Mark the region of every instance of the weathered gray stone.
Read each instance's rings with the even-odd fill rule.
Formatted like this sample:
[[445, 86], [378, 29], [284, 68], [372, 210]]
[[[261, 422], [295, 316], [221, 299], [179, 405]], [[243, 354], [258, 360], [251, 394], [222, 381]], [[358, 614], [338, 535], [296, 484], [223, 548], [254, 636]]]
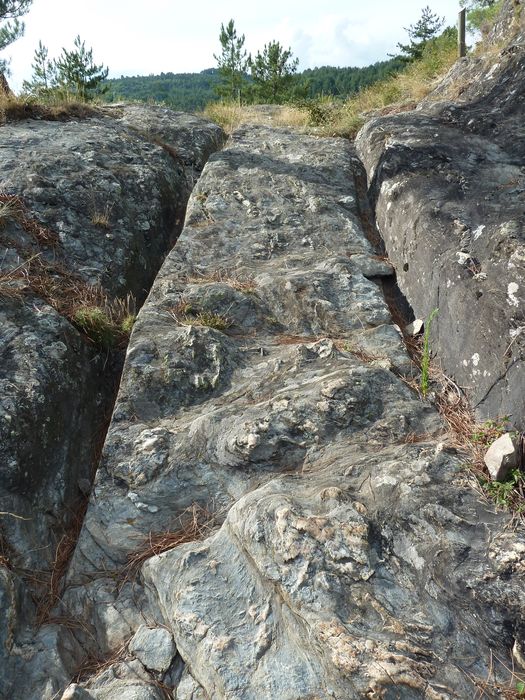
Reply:
[[[370, 120], [359, 134], [355, 143], [367, 170], [372, 197], [376, 204], [377, 222], [400, 286], [418, 317], [425, 318], [436, 306], [441, 310], [433, 323], [431, 347], [445, 371], [464, 387], [481, 418], [509, 415], [517, 429], [525, 428], [525, 332], [525, 218], [523, 210], [525, 140], [524, 95], [525, 73], [525, 39], [523, 2], [507, 2], [505, 18], [494, 37], [500, 44], [484, 58], [462, 59], [441, 86], [415, 111]], [[501, 47], [502, 39], [508, 44], [504, 51]]]
[[145, 670], [138, 660], [117, 662], [91, 679], [88, 685], [89, 696], [97, 700], [165, 700], [166, 695], [158, 684]]
[[129, 651], [148, 669], [161, 672], [166, 672], [169, 668], [176, 652], [176, 648], [171, 634], [166, 628], [158, 628], [152, 629], [142, 625], [137, 631], [129, 644]]
[[[109, 296], [132, 293], [140, 306], [164, 257], [180, 232], [185, 205], [194, 181], [208, 154], [222, 143], [222, 132], [217, 126], [198, 118], [138, 106], [129, 112], [123, 108], [118, 119], [100, 113], [84, 121], [54, 122], [26, 120], [1, 126], [0, 133], [1, 193], [21, 198], [16, 215], [4, 215], [0, 237], [0, 353], [0, 511], [13, 515], [0, 516], [0, 551], [9, 550], [9, 563], [18, 573], [26, 570], [43, 584], [35, 593], [41, 596], [62, 535], [73, 527], [89, 492], [115, 392], [121, 360], [96, 347], [51, 305], [61, 296], [62, 308], [81, 302], [83, 283], [98, 283]], [[0, 682], [9, 697], [20, 680], [16, 659], [31, 659], [37, 697], [44, 697], [41, 681], [52, 658], [59, 663], [49, 684], [51, 698], [70, 671], [57, 660], [68, 655], [53, 649], [65, 642], [41, 642], [32, 629], [35, 605], [25, 593], [26, 579], [7, 572], [6, 581], [16, 581], [16, 596], [2, 595], [2, 617], [8, 620], [10, 662], [3, 663], [4, 648], [0, 649]], [[169, 141], [177, 135], [187, 143], [184, 157], [171, 153]], [[49, 266], [37, 289], [30, 285]], [[147, 136], [139, 134], [147, 122]], [[13, 298], [13, 288], [21, 294]]]
[[189, 673], [185, 672], [176, 688], [176, 700], [206, 700], [206, 697], [202, 688], [191, 676]]
[[[143, 570], [146, 581], [159, 598], [165, 621], [172, 626], [179, 651], [210, 696], [223, 687], [218, 696], [298, 698], [312, 696], [351, 699], [397, 691], [401, 697], [468, 698], [474, 690], [466, 673], [477, 676], [505, 624], [506, 607], [521, 588], [519, 580], [510, 581], [509, 596], [498, 601], [505, 564], [487, 559], [485, 536], [494, 521], [469, 492], [454, 485], [455, 464], [446, 454], [423, 447], [407, 446], [372, 454], [367, 449], [351, 452], [342, 446], [313, 454], [303, 476], [280, 477], [240, 500], [230, 511], [220, 532], [202, 544], [186, 545], [148, 561]], [[490, 629], [483, 621], [482, 608], [492, 599]], [[523, 542], [513, 551], [523, 566]]]
[[[349, 145], [342, 141], [315, 139], [261, 127], [238, 130], [227, 148], [211, 158], [191, 198], [184, 231], [166, 261], [136, 323], [94, 493], [69, 574], [63, 606], [81, 617], [103, 593], [111, 608], [126, 611], [132, 600], [121, 601], [113, 576], [90, 581], [102, 571], [119, 571], [142, 539], [177, 526], [192, 500], [227, 514], [221, 528], [201, 543], [190, 543], [148, 560], [142, 570], [139, 599], [149, 624], [169, 627], [186, 668], [175, 693], [181, 700], [215, 698], [298, 700], [305, 697], [356, 699], [367, 695], [449, 699], [470, 696], [475, 692], [469, 676], [486, 677], [491, 651], [508, 659], [522, 611], [522, 581], [507, 571], [523, 569], [523, 538], [505, 532], [507, 518], [495, 515], [456, 479], [459, 463], [435, 439], [443, 428], [435, 411], [410, 391], [396, 374], [411, 367], [378, 286], [372, 280], [391, 273], [364, 236], [358, 216], [359, 197], [347, 172], [360, 172]], [[99, 615], [91, 630], [102, 648], [112, 622]], [[221, 330], [202, 325], [200, 313], [228, 318], [229, 327]], [[126, 639], [124, 625], [111, 640], [115, 647]]]
[[94, 696], [85, 689], [75, 683], [69, 685], [61, 696], [61, 700], [93, 700]]
[[517, 439], [507, 432], [495, 440], [490, 446], [484, 456], [484, 461], [493, 480], [504, 480], [511, 469], [516, 468], [519, 464], [519, 455]]
[[[497, 657], [510, 669], [523, 647], [525, 544], [523, 532], [510, 529], [508, 516], [494, 512], [466, 483], [459, 459], [446, 446], [438, 413], [402, 381], [413, 369], [381, 289], [394, 290], [394, 271], [364, 235], [362, 218], [368, 210], [362, 191], [363, 170], [348, 141], [320, 139], [264, 127], [244, 127], [207, 164], [189, 202], [184, 231], [166, 259], [134, 327], [117, 400], [88, 510], [56, 612], [68, 624], [46, 624], [36, 634], [27, 623], [32, 608], [16, 571], [1, 576], [0, 595], [10, 614], [0, 636], [0, 694], [38, 700], [59, 697], [89, 656], [106, 662], [73, 690], [99, 700], [159, 700], [171, 691], [178, 700], [357, 700], [364, 697], [448, 700], [475, 697], [477, 681], [495, 670], [506, 683], [509, 674], [492, 663]], [[179, 143], [172, 132], [169, 114], [161, 109], [147, 113], [118, 106], [111, 109], [118, 128], [161, 149], [193, 179], [187, 160], [205, 154], [206, 144], [196, 137], [183, 152], [194, 121], [180, 119], [187, 131]], [[457, 220], [457, 240], [450, 248], [450, 267], [482, 284], [490, 282], [477, 251], [465, 249], [484, 235]], [[195, 502], [212, 513], [212, 520], [201, 527], [200, 538], [154, 556], [167, 532], [178, 531]], [[500, 153], [484, 135], [476, 152], [499, 164]], [[427, 166], [434, 115], [428, 115], [428, 148], [417, 163]], [[459, 136], [446, 146], [460, 154]], [[467, 255], [458, 266], [456, 251]], [[518, 299], [518, 288], [504, 290]]]

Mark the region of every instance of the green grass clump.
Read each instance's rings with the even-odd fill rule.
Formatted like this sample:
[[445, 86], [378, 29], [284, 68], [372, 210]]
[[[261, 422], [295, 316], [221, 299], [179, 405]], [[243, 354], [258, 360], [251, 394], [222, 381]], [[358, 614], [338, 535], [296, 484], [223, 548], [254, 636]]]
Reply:
[[130, 298], [109, 300], [105, 297], [102, 304], [84, 304], [78, 307], [71, 315], [71, 321], [80, 330], [96, 345], [102, 349], [107, 350], [120, 346], [126, 343], [132, 330], [136, 317], [130, 310]]
[[120, 324], [121, 331], [126, 335], [130, 335], [136, 319], [136, 315], [129, 313], [123, 319]]
[[438, 309], [436, 307], [429, 315], [425, 323], [425, 327], [423, 339], [423, 344], [421, 362], [421, 377], [420, 384], [423, 397], [427, 396], [429, 388], [430, 353], [430, 334], [431, 322], [438, 313]]
[[481, 485], [488, 495], [493, 499], [497, 506], [508, 510], [511, 509], [517, 513], [525, 513], [525, 504], [521, 495], [525, 486], [525, 481], [524, 474], [518, 467], [511, 470], [504, 481], [497, 481], [484, 478], [480, 478]]
[[228, 329], [232, 324], [232, 320], [225, 316], [225, 315], [207, 311], [201, 311], [193, 315], [185, 315], [181, 321], [187, 325], [197, 325], [206, 326], [221, 331]]
[[109, 349], [113, 347], [117, 344], [118, 330], [103, 309], [99, 307], [91, 307], [87, 306], [79, 309], [73, 315], [73, 323], [81, 330], [97, 345], [104, 349]]

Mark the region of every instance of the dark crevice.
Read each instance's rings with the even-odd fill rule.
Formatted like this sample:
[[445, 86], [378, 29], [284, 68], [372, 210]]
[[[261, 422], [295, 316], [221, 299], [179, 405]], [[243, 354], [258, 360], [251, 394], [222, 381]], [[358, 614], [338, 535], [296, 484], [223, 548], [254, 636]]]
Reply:
[[[81, 328], [77, 328], [81, 335], [80, 343], [75, 332], [63, 335], [69, 352], [83, 355], [84, 368], [90, 374], [77, 377], [80, 402], [74, 422], [78, 423], [75, 435], [57, 434], [53, 444], [56, 452], [63, 454], [65, 487], [60, 508], [41, 516], [47, 519], [51, 542], [44, 562], [38, 562], [37, 568], [43, 568], [37, 578], [30, 567], [35, 568], [26, 554], [17, 552], [10, 543], [13, 538], [9, 528], [0, 527], [0, 564], [12, 568], [25, 581], [25, 585], [34, 602], [34, 621], [38, 626], [51, 619], [53, 611], [60, 599], [64, 577], [81, 531], [120, 386], [129, 337], [121, 338], [116, 346], [106, 349], [97, 347]], [[142, 276], [143, 284], [138, 288], [134, 256], [139, 262], [140, 252], [139, 248], [122, 275], [129, 280], [129, 288], [133, 294], [136, 313], [144, 303], [160, 268], [182, 231], [188, 202], [197, 180], [193, 175], [193, 169], [185, 168], [181, 178], [181, 186], [170, 208], [169, 220], [165, 220], [165, 234], [149, 253], [147, 269]], [[29, 453], [20, 455], [21, 462], [32, 464], [34, 456]], [[14, 490], [14, 496], [24, 498], [23, 491]], [[27, 508], [33, 509], [35, 505], [32, 500], [27, 502]], [[47, 474], [46, 480], [54, 479], [53, 474]], [[58, 395], [56, 402], [64, 399]], [[56, 421], [58, 431], [61, 423]]]
[[[375, 213], [369, 197], [369, 191], [367, 185], [367, 177], [363, 164], [355, 154], [353, 158], [355, 165], [353, 172], [354, 180], [357, 196], [356, 205], [361, 224], [367, 239], [372, 245], [377, 256], [388, 258], [385, 244], [376, 224]], [[392, 266], [392, 275], [385, 277], [381, 277], [378, 281], [382, 288], [383, 294], [394, 323], [399, 326], [401, 331], [416, 318], [411, 306], [397, 283], [396, 269]]]

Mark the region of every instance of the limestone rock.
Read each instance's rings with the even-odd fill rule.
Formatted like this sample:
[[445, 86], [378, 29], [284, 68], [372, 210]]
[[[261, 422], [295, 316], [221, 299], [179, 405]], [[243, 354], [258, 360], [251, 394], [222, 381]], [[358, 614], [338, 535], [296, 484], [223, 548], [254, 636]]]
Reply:
[[[169, 670], [179, 700], [234, 697], [239, 700], [329, 698], [342, 700], [399, 693], [408, 698], [440, 697], [450, 700], [475, 694], [468, 676], [485, 677], [491, 652], [509, 658], [514, 621], [523, 615], [523, 580], [507, 572], [523, 570], [523, 538], [508, 535], [505, 558], [486, 545], [504, 538], [507, 516], [490, 513], [474, 492], [456, 482], [460, 462], [433, 438], [443, 430], [436, 412], [413, 394], [397, 375], [411, 366], [380, 289], [374, 249], [362, 231], [355, 179], [362, 174], [349, 143], [258, 127], [244, 127], [207, 165], [190, 200], [184, 231], [165, 262], [136, 323], [96, 484], [68, 577], [63, 607], [83, 619], [102, 648], [111, 632], [114, 648], [126, 641], [126, 625], [115, 625], [132, 606], [135, 589], [148, 625], [169, 628], [185, 667], [180, 678]], [[147, 559], [136, 582], [124, 593], [113, 582], [139, 547], [188, 522], [192, 500], [215, 512], [202, 541], [187, 543]], [[120, 617], [89, 613], [103, 599]], [[122, 682], [133, 680], [122, 668]]]
[[519, 466], [519, 454], [517, 440], [509, 433], [505, 433], [495, 440], [488, 449], [484, 457], [484, 461], [493, 480], [503, 481], [510, 470]]
[[[495, 46], [486, 59], [477, 57], [459, 60], [441, 86], [414, 111], [370, 120], [359, 133], [355, 144], [367, 170], [371, 195], [375, 203], [377, 222], [401, 288], [419, 318], [426, 318], [432, 309], [439, 306], [439, 314], [432, 327], [432, 349], [446, 373], [465, 388], [481, 419], [509, 415], [517, 430], [525, 427], [524, 307], [525, 303], [525, 218], [522, 201], [525, 184], [524, 161], [525, 128], [523, 92], [525, 81], [525, 35], [523, 2], [505, 2], [504, 16], [494, 37]], [[508, 46], [501, 48], [502, 39]]]
[[[455, 700], [473, 697], [498, 658], [510, 669], [513, 655], [519, 659], [525, 613], [525, 537], [509, 527], [510, 516], [494, 512], [461, 478], [461, 460], [443, 443], [443, 425], [435, 409], [409, 388], [412, 366], [382, 290], [395, 289], [394, 270], [364, 233], [370, 230], [363, 169], [349, 141], [314, 137], [262, 126], [244, 126], [207, 162], [189, 201], [182, 235], [166, 258], [134, 326], [116, 402], [86, 515], [53, 618], [37, 631], [31, 628], [32, 605], [16, 569], [0, 569], [0, 601], [9, 611], [0, 634], [0, 692], [33, 700], [59, 698], [89, 657], [103, 662], [70, 691], [100, 700], [159, 700], [168, 692], [180, 700], [352, 700], [402, 697], [408, 700]], [[424, 187], [433, 178], [450, 178], [452, 157], [467, 158], [461, 174], [480, 166], [487, 177], [516, 168], [504, 145], [457, 124], [442, 132], [445, 157], [431, 164], [439, 111], [405, 116], [408, 134], [394, 121], [391, 132], [373, 131], [366, 164], [379, 186], [380, 223], [409, 221], [410, 190], [423, 225], [432, 193]], [[183, 168], [188, 188], [207, 146], [193, 131], [193, 118], [180, 118], [186, 132], [178, 143], [167, 112], [114, 106], [113, 119], [137, 150], [129, 153], [137, 188], [160, 177], [139, 156], [153, 150], [155, 165]], [[450, 213], [455, 239], [445, 258], [456, 275], [468, 275], [476, 285], [496, 284], [478, 247], [484, 242], [484, 224]], [[389, 178], [413, 166], [412, 186], [388, 208]], [[513, 279], [505, 285], [505, 299], [521, 304], [521, 283]], [[452, 204], [476, 214], [469, 192]], [[56, 358], [62, 348], [49, 330], [49, 354]], [[441, 229], [428, 227], [427, 258]], [[126, 259], [131, 243], [125, 236], [114, 240]], [[402, 254], [423, 257], [422, 246], [409, 244]], [[108, 251], [101, 245], [93, 277], [104, 280], [97, 267]], [[416, 116], [426, 124], [425, 139], [416, 128]], [[9, 230], [13, 241], [24, 234], [15, 227]], [[457, 251], [469, 254], [460, 267]], [[514, 271], [521, 265], [512, 247]], [[86, 476], [74, 473], [75, 488]], [[523, 123], [513, 117], [514, 134]]]
[[174, 657], [176, 650], [171, 633], [166, 628], [161, 628], [151, 629], [143, 625], [137, 630], [129, 645], [130, 652], [148, 669], [161, 672], [166, 672], [170, 666]]
[[85, 689], [75, 683], [69, 685], [61, 696], [61, 700], [93, 700], [94, 696]]
[[[0, 554], [6, 553], [7, 565], [23, 575], [6, 574], [16, 581], [16, 596], [0, 596], [2, 619], [9, 620], [11, 661], [4, 663], [4, 648], [0, 649], [0, 679], [10, 697], [20, 677], [16, 670], [17, 658], [31, 659], [35, 679], [42, 671], [37, 656], [59, 659], [52, 646], [47, 651], [43, 640], [30, 646], [35, 609], [27, 590], [26, 571], [38, 571], [35, 598], [42, 596], [55, 557], [61, 557], [70, 532], [75, 529], [91, 486], [122, 363], [119, 354], [99, 349], [71, 322], [77, 305], [89, 304], [94, 284], [101, 286], [99, 295], [133, 295], [139, 307], [163, 259], [179, 234], [187, 198], [208, 154], [222, 144], [223, 132], [215, 125], [198, 118], [142, 107], [123, 111], [119, 118], [99, 113], [87, 120], [59, 122], [24, 120], [3, 125], [0, 131], [1, 190], [8, 204], [0, 236], [0, 512], [12, 514], [0, 516]], [[184, 158], [170, 154], [170, 139], [187, 143]], [[68, 672], [55, 669], [60, 684]], [[149, 124], [147, 136], [139, 134], [145, 121]]]

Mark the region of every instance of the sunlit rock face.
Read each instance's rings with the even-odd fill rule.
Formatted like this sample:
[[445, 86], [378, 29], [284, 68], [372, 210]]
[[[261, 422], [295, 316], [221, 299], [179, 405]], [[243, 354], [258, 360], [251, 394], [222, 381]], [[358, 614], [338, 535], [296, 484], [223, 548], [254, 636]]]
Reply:
[[370, 120], [357, 137], [357, 150], [366, 167], [378, 224], [390, 258], [396, 268], [399, 284], [420, 319], [439, 307], [432, 335], [432, 350], [447, 373], [466, 391], [481, 418], [509, 415], [512, 423], [523, 431], [525, 427], [525, 362], [525, 218], [523, 200], [525, 189], [525, 107], [523, 86], [525, 82], [525, 23], [522, 3], [508, 3], [493, 33], [487, 56], [461, 59], [438, 87], [416, 111]]

